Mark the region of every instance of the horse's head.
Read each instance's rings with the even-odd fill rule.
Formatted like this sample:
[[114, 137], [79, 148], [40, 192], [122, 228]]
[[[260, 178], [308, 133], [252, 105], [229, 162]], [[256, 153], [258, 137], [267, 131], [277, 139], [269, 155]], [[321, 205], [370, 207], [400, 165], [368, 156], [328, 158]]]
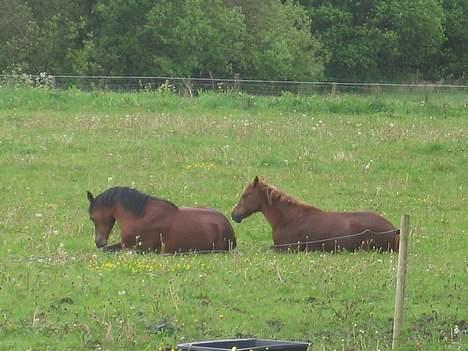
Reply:
[[239, 201], [232, 211], [231, 216], [234, 221], [240, 224], [243, 219], [260, 210], [261, 204], [261, 195], [259, 190], [260, 188], [259, 184], [260, 184], [259, 178], [256, 176], [253, 182], [247, 186], [242, 195]]
[[91, 192], [87, 191], [87, 196], [90, 203], [89, 210], [90, 218], [94, 225], [95, 229], [95, 242], [97, 247], [101, 248], [107, 245], [107, 241], [110, 233], [115, 222], [115, 218], [114, 216], [112, 207], [103, 206], [98, 203], [94, 197]]

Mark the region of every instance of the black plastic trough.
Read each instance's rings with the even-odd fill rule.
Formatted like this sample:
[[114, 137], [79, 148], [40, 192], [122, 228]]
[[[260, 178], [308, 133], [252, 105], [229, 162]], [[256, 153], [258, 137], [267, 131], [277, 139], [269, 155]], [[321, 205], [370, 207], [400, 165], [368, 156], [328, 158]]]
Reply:
[[256, 351], [266, 351], [270, 350], [277, 351], [307, 351], [309, 344], [304, 342], [283, 341], [279, 340], [257, 339], [252, 338], [250, 339], [239, 339], [217, 340], [197, 342], [187, 343], [177, 345], [177, 348], [182, 351]]

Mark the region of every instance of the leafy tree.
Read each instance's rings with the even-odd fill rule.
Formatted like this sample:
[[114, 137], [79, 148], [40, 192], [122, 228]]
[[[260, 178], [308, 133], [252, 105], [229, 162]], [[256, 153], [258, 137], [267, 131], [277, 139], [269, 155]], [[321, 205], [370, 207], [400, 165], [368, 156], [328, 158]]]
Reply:
[[389, 79], [401, 80], [413, 75], [426, 79], [467, 79], [468, 68], [468, 2], [464, 0], [366, 0], [356, 1], [334, 0], [69, 0], [0, 0], [0, 71], [16, 68], [31, 73], [45, 71], [55, 74], [66, 73], [128, 75], [170, 75], [223, 77], [238, 73], [244, 78], [273, 79], [319, 79], [323, 73], [330, 79], [368, 80]]
[[322, 43], [329, 54], [330, 59], [326, 67], [327, 77], [332, 78], [345, 79], [372, 80], [393, 78], [397, 75], [418, 70], [424, 72], [429, 70], [428, 64], [437, 53], [443, 40], [441, 8], [437, 0], [370, 0], [357, 2], [340, 0], [304, 0], [300, 2], [307, 8], [312, 19], [312, 32], [319, 36]]
[[328, 78], [337, 79], [364, 80], [371, 79], [380, 74], [379, 57], [387, 57], [395, 55], [389, 43], [395, 43], [395, 36], [390, 33], [384, 33], [371, 22], [377, 10], [378, 1], [362, 1], [358, 2], [340, 1], [309, 0], [302, 2], [307, 8], [312, 19], [312, 32], [319, 37], [329, 57], [329, 61], [326, 66], [326, 74]]
[[0, 70], [9, 70], [16, 66], [25, 71], [30, 70], [30, 61], [29, 57], [30, 53], [36, 49], [35, 36], [38, 30], [38, 26], [34, 19], [32, 11], [30, 7], [20, 1], [14, 0], [0, 0], [0, 7], [3, 11], [0, 11], [0, 45], [2, 49], [0, 52]]
[[398, 71], [405, 72], [420, 72], [425, 73], [430, 72], [433, 59], [439, 53], [444, 37], [442, 25], [443, 15], [442, 9], [438, 0], [400, 0], [396, 1], [384, 1], [379, 6], [376, 18], [376, 24], [385, 31], [395, 33], [398, 41], [398, 58], [395, 63]]
[[19, 67], [24, 71], [35, 73], [43, 71], [56, 73], [72, 73], [72, 66], [68, 56], [69, 52], [78, 49], [81, 45], [83, 33], [77, 33], [78, 22], [84, 22], [83, 18], [90, 14], [93, 0], [77, 2], [70, 0], [0, 0], [0, 5], [3, 10], [0, 14], [0, 43], [4, 49], [0, 54], [0, 68]]
[[151, 60], [148, 50], [150, 44], [145, 33], [146, 14], [153, 5], [154, 1], [150, 0], [101, 0], [96, 3], [94, 16], [89, 16], [90, 29], [83, 41], [83, 46], [76, 54], [73, 66], [83, 72], [110, 75], [143, 75], [151, 73]]
[[245, 16], [245, 20], [247, 32], [242, 75], [249, 78], [286, 80], [291, 79], [314, 79], [322, 76], [323, 64], [324, 59], [319, 41], [310, 34], [310, 20], [303, 8], [297, 5], [292, 1], [268, 0], [233, 0], [225, 2], [231, 6], [240, 7], [242, 12]]
[[227, 76], [239, 68], [242, 57], [243, 40], [245, 36], [245, 27], [243, 15], [235, 8], [229, 8], [225, 6], [222, 0], [160, 0], [147, 14], [148, 23], [145, 27], [147, 33], [151, 39], [152, 62], [162, 74], [189, 76]]
[[446, 40], [443, 45], [440, 62], [444, 68], [443, 76], [450, 78], [456, 78], [466, 80], [468, 79], [468, 1], [464, 0], [443, 0], [442, 4], [444, 11], [444, 29]]

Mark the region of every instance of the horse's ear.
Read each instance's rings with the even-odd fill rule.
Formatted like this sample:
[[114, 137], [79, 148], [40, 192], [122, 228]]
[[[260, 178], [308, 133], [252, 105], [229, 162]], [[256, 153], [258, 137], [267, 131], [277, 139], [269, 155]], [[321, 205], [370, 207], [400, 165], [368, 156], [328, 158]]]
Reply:
[[253, 187], [256, 187], [258, 185], [259, 181], [259, 179], [257, 175], [254, 179], [253, 183]]
[[92, 203], [94, 201], [94, 197], [90, 191], [87, 191], [87, 197], [90, 203]]

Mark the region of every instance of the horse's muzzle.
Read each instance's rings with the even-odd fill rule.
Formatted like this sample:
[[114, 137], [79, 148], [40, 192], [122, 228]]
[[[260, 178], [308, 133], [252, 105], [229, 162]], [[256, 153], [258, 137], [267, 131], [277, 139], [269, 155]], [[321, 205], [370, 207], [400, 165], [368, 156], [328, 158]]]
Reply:
[[106, 244], [106, 243], [98, 241], [97, 239], [95, 242], [97, 248], [102, 248], [107, 245]]
[[243, 218], [242, 216], [236, 213], [232, 212], [231, 217], [233, 221], [237, 223], [241, 223], [241, 222]]

